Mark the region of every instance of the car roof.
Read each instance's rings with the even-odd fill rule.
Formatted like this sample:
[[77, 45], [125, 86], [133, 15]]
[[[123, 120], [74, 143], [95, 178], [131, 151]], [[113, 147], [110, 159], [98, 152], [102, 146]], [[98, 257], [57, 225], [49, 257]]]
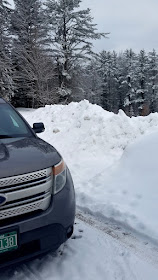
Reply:
[[4, 99], [2, 98], [0, 98], [0, 105], [2, 103], [6, 103]]

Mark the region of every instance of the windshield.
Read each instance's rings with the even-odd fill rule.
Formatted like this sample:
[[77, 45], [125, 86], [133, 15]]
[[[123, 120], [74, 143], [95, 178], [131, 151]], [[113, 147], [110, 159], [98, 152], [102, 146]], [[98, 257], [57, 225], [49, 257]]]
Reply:
[[0, 104], [0, 139], [4, 138], [17, 137], [29, 137], [33, 136], [30, 129], [27, 126], [23, 120], [12, 107], [8, 104]]

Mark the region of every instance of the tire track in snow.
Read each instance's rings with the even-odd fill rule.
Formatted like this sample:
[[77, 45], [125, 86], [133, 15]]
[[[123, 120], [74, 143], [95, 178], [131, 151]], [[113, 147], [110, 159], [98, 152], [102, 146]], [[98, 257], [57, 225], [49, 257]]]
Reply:
[[137, 256], [142, 259], [151, 264], [156, 268], [158, 268], [158, 245], [153, 244], [152, 242], [148, 240], [143, 236], [137, 236], [132, 233], [126, 229], [125, 229], [116, 223], [111, 223], [113, 222], [107, 221], [106, 223], [97, 219], [97, 218], [90, 214], [85, 213], [79, 210], [77, 210], [76, 217], [76, 222], [82, 221], [90, 226], [95, 228], [103, 232], [112, 238], [116, 240], [121, 245], [122, 245], [127, 248]]

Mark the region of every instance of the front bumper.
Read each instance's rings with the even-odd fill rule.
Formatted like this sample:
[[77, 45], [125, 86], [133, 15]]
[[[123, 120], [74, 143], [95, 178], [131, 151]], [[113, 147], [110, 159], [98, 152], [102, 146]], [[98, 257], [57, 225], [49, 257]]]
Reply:
[[51, 250], [54, 251], [64, 242], [71, 236], [73, 230], [73, 226], [75, 217], [75, 196], [73, 183], [68, 169], [67, 174], [67, 180], [64, 188], [57, 194], [52, 197], [52, 201], [50, 207], [45, 211], [41, 213], [31, 217], [24, 219], [19, 217], [19, 221], [6, 225], [0, 226], [0, 234], [11, 232], [13, 229], [17, 230], [19, 239], [19, 244], [18, 249], [5, 253], [0, 253], [0, 268], [11, 265], [31, 259], [39, 255], [47, 252]]

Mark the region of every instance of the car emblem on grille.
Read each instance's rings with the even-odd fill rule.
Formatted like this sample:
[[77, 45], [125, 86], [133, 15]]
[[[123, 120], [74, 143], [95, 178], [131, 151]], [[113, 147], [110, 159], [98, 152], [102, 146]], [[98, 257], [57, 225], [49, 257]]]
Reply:
[[7, 197], [3, 194], [0, 194], [0, 206], [4, 205], [7, 201]]

